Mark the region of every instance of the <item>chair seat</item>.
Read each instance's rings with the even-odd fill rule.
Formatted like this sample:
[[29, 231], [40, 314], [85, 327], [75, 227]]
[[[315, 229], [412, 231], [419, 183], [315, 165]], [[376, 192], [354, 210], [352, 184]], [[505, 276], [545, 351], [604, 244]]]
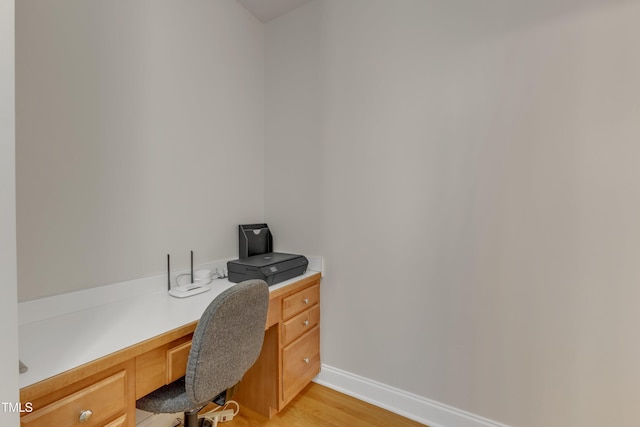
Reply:
[[192, 401], [187, 397], [185, 385], [185, 378], [183, 377], [173, 382], [164, 386], [141, 398], [136, 403], [136, 407], [144, 411], [155, 413], [171, 413], [186, 412], [198, 408], [198, 406], [194, 406]]

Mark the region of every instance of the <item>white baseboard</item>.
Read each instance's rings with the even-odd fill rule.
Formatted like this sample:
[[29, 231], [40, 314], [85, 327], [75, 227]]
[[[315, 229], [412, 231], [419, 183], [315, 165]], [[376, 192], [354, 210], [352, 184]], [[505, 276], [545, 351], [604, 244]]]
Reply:
[[505, 425], [417, 395], [323, 364], [319, 375], [315, 378], [314, 382], [372, 404], [431, 427], [510, 427]]

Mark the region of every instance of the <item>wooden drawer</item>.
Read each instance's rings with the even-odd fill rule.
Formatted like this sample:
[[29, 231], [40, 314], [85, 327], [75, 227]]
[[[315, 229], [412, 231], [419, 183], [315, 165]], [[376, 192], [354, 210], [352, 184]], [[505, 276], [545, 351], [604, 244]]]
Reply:
[[284, 298], [282, 304], [283, 320], [287, 320], [314, 305], [319, 303], [320, 295], [319, 284], [311, 286]]
[[317, 326], [306, 334], [283, 349], [282, 354], [283, 373], [282, 380], [282, 398], [285, 403], [297, 394], [319, 372], [320, 366], [320, 342], [319, 327]]
[[135, 358], [135, 367], [136, 371], [135, 382], [135, 396], [136, 400], [169, 383], [185, 375], [187, 362], [191, 344], [192, 334], [186, 336], [142, 354]]
[[298, 315], [283, 323], [283, 327], [282, 331], [283, 337], [283, 345], [286, 345], [310, 330], [319, 323], [320, 317], [320, 309], [319, 305], [315, 305], [310, 309], [301, 313]]
[[192, 342], [189, 341], [172, 348], [167, 351], [167, 369], [166, 384], [169, 384], [185, 375], [187, 363]]
[[[71, 426], [81, 426], [85, 427], [102, 426], [109, 420], [120, 414], [124, 415], [108, 424], [110, 426], [125, 425], [127, 409], [127, 372], [123, 370], [96, 382], [46, 406], [22, 417], [21, 422], [22, 427]], [[81, 423], [80, 418], [82, 413], [88, 414], [89, 410], [93, 414], [85, 421]], [[120, 425], [116, 422], [120, 420]]]

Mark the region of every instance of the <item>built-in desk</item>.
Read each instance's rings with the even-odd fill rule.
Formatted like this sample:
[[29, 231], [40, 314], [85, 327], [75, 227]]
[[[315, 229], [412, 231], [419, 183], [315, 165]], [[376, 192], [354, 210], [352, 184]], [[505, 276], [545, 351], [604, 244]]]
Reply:
[[[112, 296], [107, 290], [100, 289], [89, 292], [100, 301], [82, 302], [76, 310], [68, 307], [52, 316], [38, 316], [38, 302], [27, 306], [28, 318], [19, 325], [20, 358], [29, 368], [28, 372], [20, 375], [20, 398], [22, 403], [31, 402], [34, 412], [22, 413], [21, 426], [103, 426], [114, 427], [135, 425], [135, 400], [184, 374], [191, 337], [200, 316], [215, 297], [233, 284], [225, 280], [216, 280], [211, 291], [184, 299], [171, 298], [165, 290], [133, 294], [124, 299]], [[309, 272], [304, 275], [271, 287], [269, 309], [262, 352], [256, 363], [245, 376], [234, 399], [243, 405], [270, 417], [283, 408], [320, 371], [319, 336], [319, 295], [320, 273]], [[73, 296], [63, 297], [66, 305], [72, 304]]]

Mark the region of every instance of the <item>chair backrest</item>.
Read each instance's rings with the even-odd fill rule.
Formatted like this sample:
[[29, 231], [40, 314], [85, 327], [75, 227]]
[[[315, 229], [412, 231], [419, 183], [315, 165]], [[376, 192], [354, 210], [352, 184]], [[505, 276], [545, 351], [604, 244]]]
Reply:
[[238, 383], [246, 372], [256, 361], [261, 351], [264, 337], [269, 298], [268, 284], [261, 280], [249, 280], [233, 286], [223, 292], [212, 301], [203, 314], [195, 330], [188, 360], [185, 381], [187, 397], [196, 404], [205, 404], [223, 391]]

